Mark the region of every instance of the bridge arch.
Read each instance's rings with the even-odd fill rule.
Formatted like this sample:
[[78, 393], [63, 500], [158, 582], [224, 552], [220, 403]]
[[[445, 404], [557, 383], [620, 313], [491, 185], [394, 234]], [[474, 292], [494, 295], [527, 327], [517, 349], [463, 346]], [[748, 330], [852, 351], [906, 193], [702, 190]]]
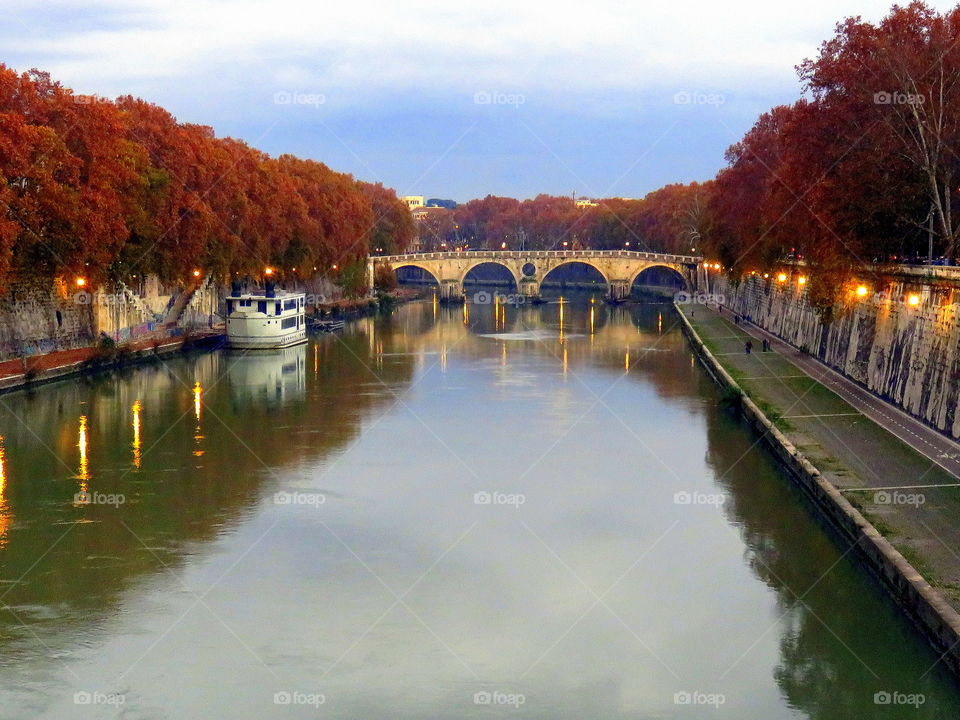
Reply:
[[493, 265], [504, 269], [510, 276], [514, 284], [514, 289], [519, 289], [520, 285], [520, 278], [515, 268], [512, 267], [506, 263], [493, 259], [479, 259], [474, 262], [468, 264], [460, 276], [459, 281], [462, 285], [466, 280], [470, 272], [480, 267], [487, 265]]
[[628, 288], [632, 289], [635, 283], [643, 273], [653, 269], [664, 269], [670, 271], [671, 275], [678, 279], [683, 290], [690, 290], [690, 283], [688, 277], [676, 266], [666, 263], [662, 263], [652, 262], [637, 270], [630, 278]]
[[607, 273], [595, 263], [591, 262], [589, 258], [573, 258], [551, 265], [544, 273], [541, 269], [540, 276], [540, 283], [542, 284], [548, 281], [548, 277], [558, 269], [572, 265], [584, 265], [591, 268], [597, 272], [602, 278], [607, 287], [611, 287], [611, 280]]
[[413, 262], [404, 262], [400, 263], [394, 264], [392, 263], [387, 266], [391, 267], [395, 275], [399, 271], [407, 267], [411, 267], [419, 269], [431, 277], [435, 283], [439, 286], [441, 283], [436, 271], [431, 269], [424, 264]]

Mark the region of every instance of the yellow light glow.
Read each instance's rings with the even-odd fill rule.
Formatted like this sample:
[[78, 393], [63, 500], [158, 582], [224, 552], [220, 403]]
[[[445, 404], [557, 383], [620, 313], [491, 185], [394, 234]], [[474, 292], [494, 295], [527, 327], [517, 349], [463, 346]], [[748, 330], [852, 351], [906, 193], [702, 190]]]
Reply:
[[89, 469], [87, 451], [87, 416], [81, 416], [79, 420], [78, 441], [77, 446], [79, 450], [80, 462], [78, 477], [81, 481], [81, 492], [87, 492], [87, 486], [86, 484], [89, 479]]
[[868, 293], [867, 286], [861, 285], [856, 288], [856, 294], [861, 297], [865, 297]]
[[83, 287], [87, 284], [85, 283], [87, 282], [85, 278], [79, 277], [80, 278], [76, 278], [76, 285], [79, 287]]
[[917, 306], [920, 302], [920, 297], [915, 294], [911, 294], [908, 298], [908, 303], [912, 306]]
[[778, 282], [785, 282], [787, 279], [787, 275], [783, 273], [779, 273], [777, 277]]
[[136, 468], [141, 467], [141, 436], [140, 432], [141, 426], [141, 420], [140, 416], [141, 410], [141, 404], [138, 399], [132, 406], [133, 418], [132, 422], [133, 434], [133, 440], [132, 444], [133, 454], [133, 463]]
[[9, 528], [12, 523], [12, 516], [6, 502], [5, 497], [6, 476], [4, 468], [5, 460], [5, 453], [3, 443], [3, 437], [0, 435], [0, 548], [5, 547], [7, 540], [7, 533]]
[[798, 279], [798, 283], [799, 285], [803, 285], [805, 284], [807, 280], [805, 276], [800, 276]]
[[333, 264], [332, 267], [333, 270], [337, 270], [338, 269], [338, 265], [337, 264]]
[[274, 270], [270, 267], [266, 267], [264, 271], [264, 274], [269, 276], [273, 274]]
[[202, 387], [199, 381], [196, 381], [192, 391], [193, 392], [195, 416], [198, 421], [200, 420], [202, 400]]
[[769, 278], [769, 274], [768, 273], [764, 273], [763, 278], [764, 276], [764, 280], [765, 279]]
[[193, 271], [193, 275], [196, 279], [196, 277], [200, 277], [201, 273], [201, 271], [197, 269], [196, 269], [194, 270]]

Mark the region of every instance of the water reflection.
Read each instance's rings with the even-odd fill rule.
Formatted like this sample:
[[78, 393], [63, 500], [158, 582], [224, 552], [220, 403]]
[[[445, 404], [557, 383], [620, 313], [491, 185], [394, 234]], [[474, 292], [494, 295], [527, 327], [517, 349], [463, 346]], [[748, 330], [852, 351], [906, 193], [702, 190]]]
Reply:
[[[308, 346], [303, 344], [294, 347], [276, 350], [250, 351], [227, 354], [227, 380], [235, 404], [266, 405], [280, 406], [286, 403], [303, 400], [306, 393], [306, 367]], [[316, 346], [309, 349], [313, 359], [314, 376], [319, 375], [320, 353]]]
[[[718, 407], [716, 389], [695, 363], [670, 311], [664, 306], [610, 307], [591, 297], [565, 295], [543, 305], [480, 304], [451, 307], [428, 301], [350, 324], [345, 332], [278, 353], [204, 354], [5, 398], [0, 413], [0, 597], [10, 612], [0, 614], [0, 717], [86, 718], [90, 711], [71, 702], [78, 689], [124, 692], [130, 717], [314, 717], [316, 708], [274, 706], [277, 691], [323, 692], [323, 715], [340, 718], [484, 717], [500, 709], [475, 705], [476, 691], [523, 692], [527, 702], [509, 713], [532, 718], [884, 718], [871, 697], [882, 689], [923, 692], [928, 703], [909, 717], [951, 717], [959, 711], [956, 688], [939, 670], [922, 675], [936, 658], [821, 527], [745, 428]], [[723, 692], [729, 700], [717, 709], [676, 704], [675, 693]], [[77, 486], [126, 496], [124, 505], [72, 504]], [[723, 492], [721, 508], [677, 505], [676, 491]], [[475, 492], [523, 492], [520, 509], [477, 504]], [[277, 505], [276, 491], [315, 499], [312, 503]]]

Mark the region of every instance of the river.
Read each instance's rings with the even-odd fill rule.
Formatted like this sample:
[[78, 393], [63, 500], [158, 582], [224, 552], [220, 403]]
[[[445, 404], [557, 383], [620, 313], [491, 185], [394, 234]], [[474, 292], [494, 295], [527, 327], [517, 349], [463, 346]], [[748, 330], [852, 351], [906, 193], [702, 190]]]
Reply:
[[960, 716], [960, 691], [926, 644], [813, 511], [743, 424], [722, 406], [720, 393], [695, 361], [669, 305], [609, 306], [583, 293], [541, 305], [412, 303], [279, 353], [205, 352], [0, 397], [0, 718], [482, 718], [944, 718]]

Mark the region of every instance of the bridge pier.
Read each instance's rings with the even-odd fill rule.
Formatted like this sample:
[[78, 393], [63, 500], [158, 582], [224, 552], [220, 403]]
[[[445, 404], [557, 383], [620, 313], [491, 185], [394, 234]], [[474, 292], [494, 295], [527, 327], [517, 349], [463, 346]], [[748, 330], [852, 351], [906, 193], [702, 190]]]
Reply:
[[629, 280], [609, 280], [607, 300], [611, 302], [621, 302], [629, 298], [631, 288]]
[[440, 281], [440, 301], [448, 303], [460, 303], [464, 302], [464, 295], [462, 283], [454, 279], [444, 279]]
[[526, 277], [521, 279], [520, 284], [518, 289], [520, 294], [528, 301], [534, 302], [540, 299], [540, 282], [534, 278]]

